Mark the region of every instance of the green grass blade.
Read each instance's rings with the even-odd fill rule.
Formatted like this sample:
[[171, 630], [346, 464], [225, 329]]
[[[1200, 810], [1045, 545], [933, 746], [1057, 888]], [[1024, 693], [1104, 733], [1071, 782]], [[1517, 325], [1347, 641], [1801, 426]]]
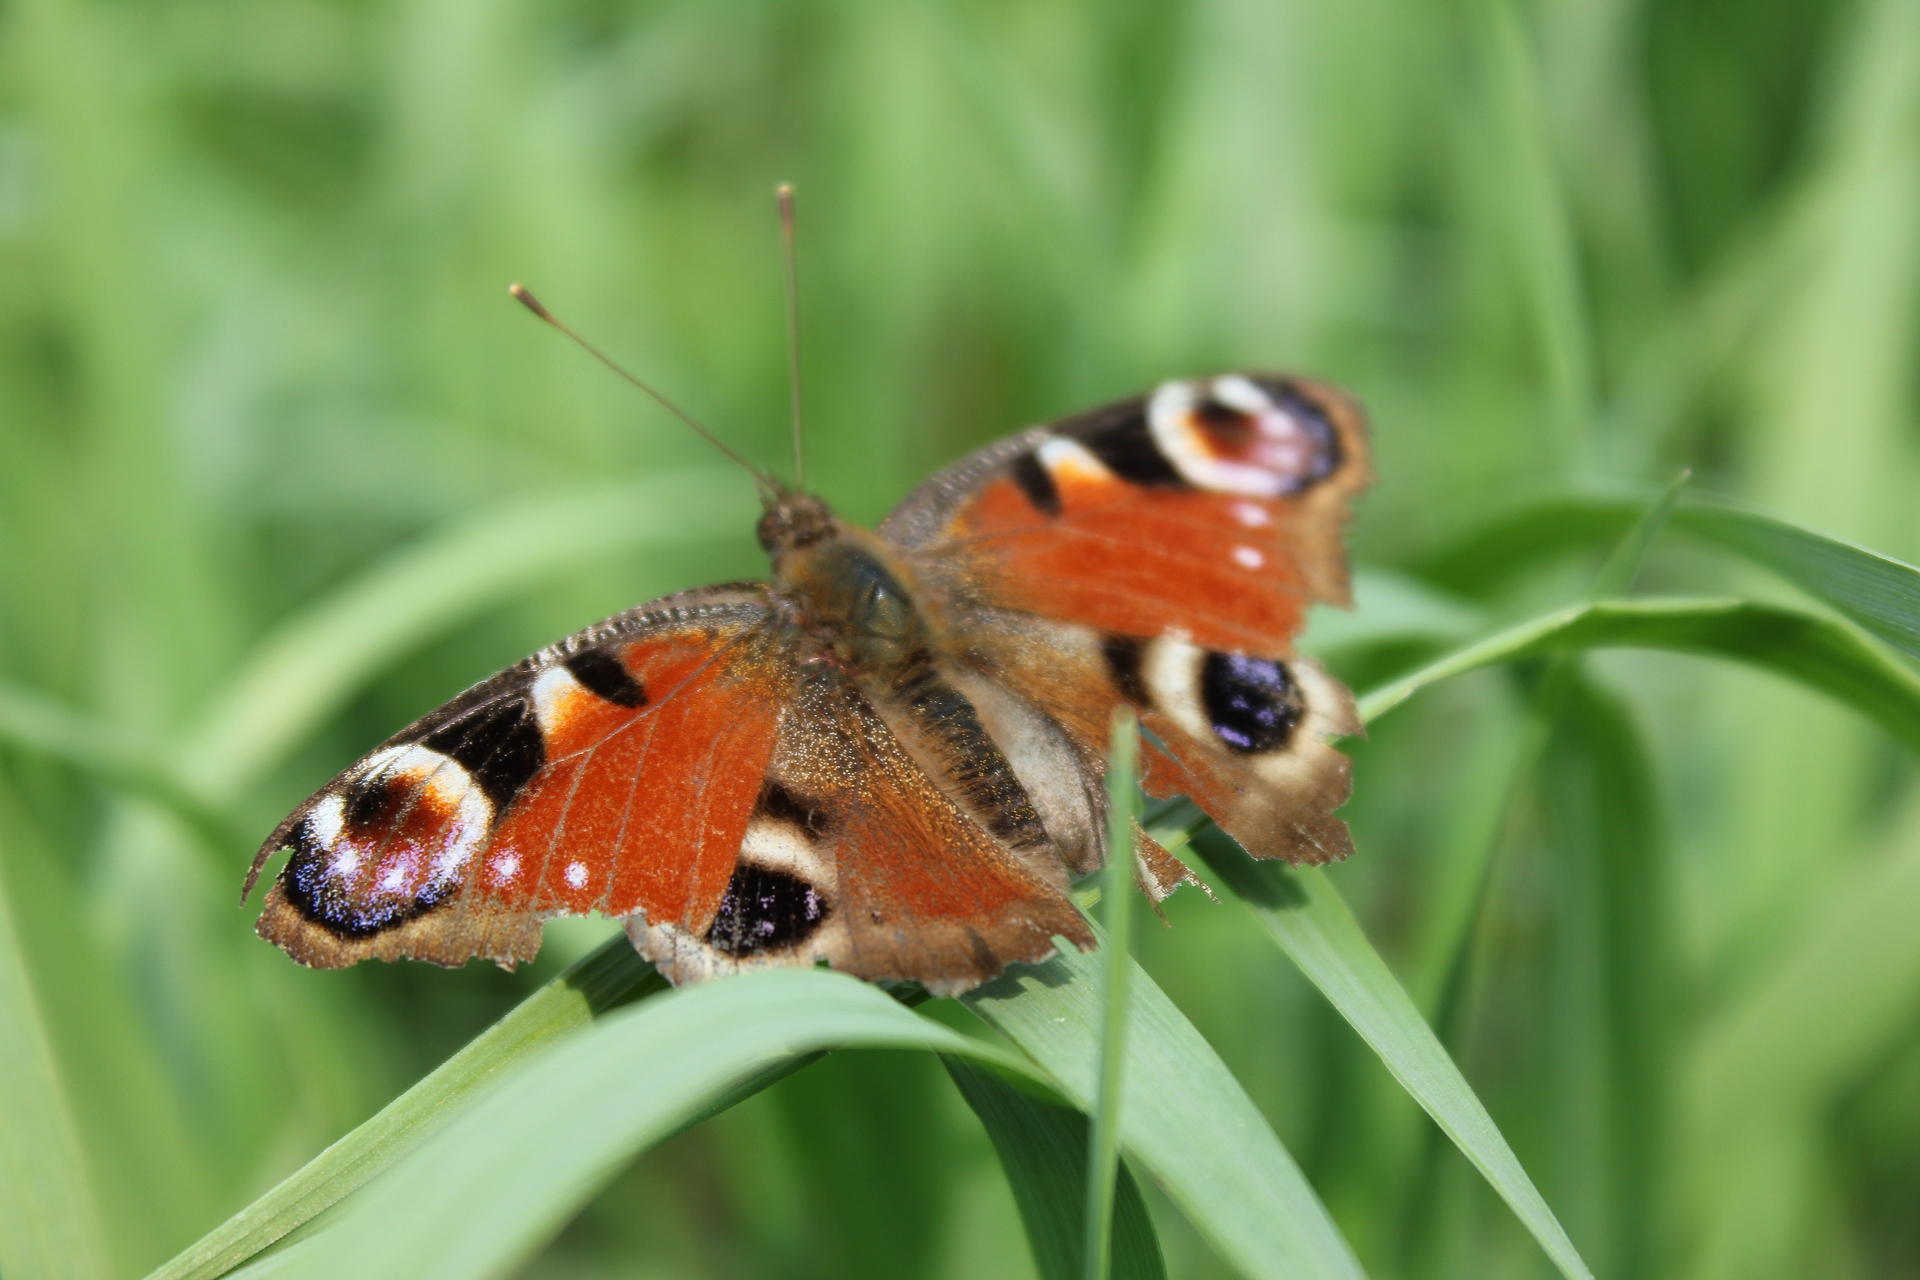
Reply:
[[207, 1280], [225, 1273], [325, 1211], [408, 1154], [435, 1132], [458, 1106], [549, 1042], [617, 1007], [663, 989], [665, 984], [623, 936], [613, 939], [559, 975], [366, 1122], [354, 1129], [267, 1193], [155, 1271], [149, 1280]]
[[[1330, 1216], [1266, 1121], [1221, 1059], [1146, 973], [1135, 966], [1130, 976], [1129, 1047], [1121, 1122], [1124, 1145], [1138, 1166], [1149, 1172], [1223, 1258], [1251, 1280], [1299, 1280], [1303, 1277], [1359, 1277], [1361, 1268]], [[1099, 968], [1104, 958], [1069, 950], [1041, 965], [1021, 966], [961, 999], [1043, 1068], [1066, 1099], [1091, 1110], [1097, 1090], [1097, 1053], [1101, 1016]]]
[[1103, 919], [1105, 930], [1098, 1084], [1090, 1129], [1083, 1239], [1088, 1242], [1082, 1273], [1085, 1280], [1105, 1280], [1109, 1273], [1114, 1178], [1118, 1167], [1128, 1011], [1127, 981], [1132, 964], [1132, 930], [1135, 860], [1132, 856], [1139, 803], [1135, 774], [1139, 726], [1130, 706], [1117, 709], [1112, 717], [1106, 789], [1108, 805], [1107, 864], [1104, 877]]
[[1840, 539], [1730, 505], [1699, 503], [1686, 505], [1676, 516], [1676, 525], [1748, 557], [1829, 604], [1907, 656], [1920, 661], [1920, 569]]
[[1675, 505], [1691, 476], [1691, 469], [1682, 469], [1675, 478], [1643, 512], [1625, 536], [1617, 542], [1586, 594], [1590, 600], [1627, 595], [1638, 576], [1647, 554], [1665, 529]]
[[111, 1274], [103, 1227], [50, 1040], [41, 1019], [31, 979], [13, 926], [4, 874], [0, 874], [0, 1274], [14, 1280], [105, 1277]]
[[294, 1258], [267, 1266], [287, 1276], [470, 1280], [513, 1274], [625, 1161], [726, 1097], [738, 1084], [823, 1049], [852, 1046], [926, 1049], [984, 1058], [1027, 1071], [1014, 1055], [918, 1016], [869, 985], [828, 971], [778, 970], [753, 973], [667, 995], [609, 1015], [588, 1031], [554, 1045], [479, 1097], [351, 1202]]
[[1438, 548], [1414, 566], [1419, 578], [1465, 599], [1482, 600], [1493, 597], [1527, 571], [1571, 554], [1589, 552], [1601, 546], [1614, 545], [1644, 515], [1646, 500], [1626, 495], [1573, 495], [1527, 503], [1499, 513]]
[[420, 642], [488, 605], [514, 597], [584, 559], [624, 555], [643, 548], [695, 543], [737, 534], [750, 525], [753, 491], [732, 471], [702, 469], [576, 489], [515, 503], [431, 535], [282, 625], [216, 699], [185, 747], [183, 773], [209, 795], [235, 796], [270, 769], [372, 676]]
[[1506, 240], [1529, 298], [1545, 368], [1551, 424], [1559, 438], [1563, 470], [1584, 463], [1587, 442], [1579, 438], [1590, 417], [1594, 401], [1593, 343], [1575, 233], [1560, 183], [1547, 131], [1538, 68], [1511, 0], [1477, 0], [1471, 16], [1491, 99], [1491, 137], [1500, 150], [1496, 171], [1502, 191], [1501, 206], [1510, 220]]
[[[1690, 495], [1671, 514], [1672, 527], [1743, 556], [1833, 607], [1906, 655], [1920, 660], [1920, 569], [1870, 549], [1714, 498]], [[1486, 522], [1428, 559], [1420, 568], [1422, 578], [1465, 596], [1484, 599], [1539, 564], [1619, 538], [1635, 521], [1639, 505], [1628, 498], [1574, 497], [1529, 505]]]
[[[1041, 1280], [1081, 1280], [1086, 1216], [1084, 1211], [1090, 1131], [1086, 1116], [1071, 1108], [1041, 1099], [994, 1072], [950, 1055], [942, 1059], [966, 1102], [981, 1121], [1000, 1158], [1029, 1239]], [[1124, 1161], [1117, 1164], [1112, 1213], [1111, 1274], [1116, 1280], [1164, 1280], [1166, 1271], [1159, 1241], [1138, 1186]]]
[[1550, 1024], [1561, 1072], [1577, 1072], [1589, 1087], [1556, 1091], [1557, 1197], [1605, 1275], [1644, 1275], [1656, 1269], [1657, 1227], [1671, 1189], [1665, 1159], [1671, 1127], [1670, 1088], [1675, 973], [1683, 967], [1664, 868], [1670, 855], [1651, 764], [1632, 711], [1595, 682], [1580, 678], [1569, 686], [1560, 728], [1543, 764], [1542, 837], [1555, 854], [1548, 872], [1556, 883], [1554, 991]]
[[1389, 1070], [1500, 1194], [1568, 1280], [1590, 1280], [1592, 1275], [1472, 1089], [1402, 987], [1369, 942], [1340, 895], [1321, 870], [1255, 862], [1215, 827], [1192, 843], [1213, 873], [1214, 881], [1242, 899], [1273, 938], [1378, 1055]]
[[1432, 683], [1487, 666], [1533, 657], [1607, 647], [1649, 648], [1727, 659], [1758, 667], [1823, 692], [1880, 724], [1908, 745], [1920, 750], [1920, 678], [1841, 623], [1796, 610], [1747, 601], [1651, 599], [1594, 603], [1567, 608], [1522, 624], [1442, 658], [1359, 698], [1362, 719], [1371, 722]]
[[0, 740], [35, 754], [71, 765], [102, 785], [154, 801], [182, 820], [195, 834], [215, 848], [230, 851], [247, 847], [224, 816], [189, 790], [167, 765], [165, 753], [159, 747], [137, 745], [123, 732], [25, 689], [0, 686]]

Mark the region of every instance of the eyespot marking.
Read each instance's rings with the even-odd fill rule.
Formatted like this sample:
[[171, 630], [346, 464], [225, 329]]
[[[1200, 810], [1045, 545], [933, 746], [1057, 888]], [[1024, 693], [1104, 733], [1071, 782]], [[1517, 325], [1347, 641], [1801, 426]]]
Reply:
[[1320, 410], [1280, 381], [1257, 382], [1241, 375], [1229, 375], [1206, 382], [1169, 382], [1154, 391], [1146, 412], [1153, 440], [1171, 467], [1185, 481], [1203, 489], [1255, 498], [1274, 498], [1298, 494], [1332, 474], [1341, 464], [1341, 451], [1337, 435]]
[[365, 937], [417, 917], [450, 899], [459, 887], [462, 871], [489, 829], [495, 806], [459, 761], [419, 744], [400, 744], [382, 750], [365, 760], [344, 788], [321, 797], [293, 829], [286, 844], [291, 855], [280, 879], [282, 894], [305, 918], [344, 938]]
[[743, 863], [735, 869], [706, 938], [707, 945], [728, 957], [738, 958], [791, 947], [805, 940], [820, 928], [829, 914], [829, 904], [811, 883], [785, 871]]
[[1215, 736], [1233, 752], [1250, 755], [1262, 754], [1287, 745], [1303, 715], [1301, 691], [1282, 662], [1230, 653], [1208, 652], [1201, 665], [1199, 682], [1202, 708]]

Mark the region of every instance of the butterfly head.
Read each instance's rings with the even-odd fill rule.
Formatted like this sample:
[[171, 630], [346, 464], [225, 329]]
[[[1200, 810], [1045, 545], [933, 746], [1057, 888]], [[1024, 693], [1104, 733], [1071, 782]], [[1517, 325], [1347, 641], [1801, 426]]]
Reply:
[[834, 537], [839, 527], [839, 522], [824, 500], [807, 493], [782, 488], [768, 489], [764, 496], [766, 511], [756, 527], [757, 538], [777, 566], [792, 554]]

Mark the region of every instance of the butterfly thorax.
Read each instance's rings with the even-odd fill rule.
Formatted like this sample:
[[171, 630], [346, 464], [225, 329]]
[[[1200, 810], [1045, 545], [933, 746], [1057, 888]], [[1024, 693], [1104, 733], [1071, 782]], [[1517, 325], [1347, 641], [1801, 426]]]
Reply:
[[803, 494], [781, 494], [771, 503], [756, 532], [772, 560], [774, 593], [787, 605], [796, 624], [846, 669], [872, 677], [887, 678], [927, 649], [929, 630], [897, 563], [873, 534], [840, 521], [820, 498]]

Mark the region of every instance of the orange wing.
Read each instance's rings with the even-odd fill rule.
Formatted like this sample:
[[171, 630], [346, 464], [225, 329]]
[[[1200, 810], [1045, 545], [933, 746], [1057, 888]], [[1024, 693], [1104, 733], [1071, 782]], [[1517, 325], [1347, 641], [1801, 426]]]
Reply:
[[1208, 649], [1284, 658], [1314, 601], [1348, 602], [1348, 579], [1343, 539], [1349, 501], [1371, 479], [1364, 417], [1350, 399], [1323, 384], [1268, 376], [1230, 375], [1205, 381], [1167, 383], [1154, 392], [1023, 433], [940, 473], [907, 498], [878, 531], [906, 551], [921, 579], [952, 600], [1038, 614], [1137, 637], [1179, 633]]
[[1370, 480], [1366, 427], [1357, 405], [1327, 385], [1276, 376], [1236, 375], [1163, 385], [1152, 393], [1017, 435], [935, 476], [888, 518], [879, 531], [902, 549], [955, 654], [1045, 711], [1096, 760], [1112, 706], [1132, 701], [1161, 750], [1149, 753], [1144, 783], [1151, 795], [1188, 794], [1255, 855], [1317, 862], [1346, 855], [1351, 846], [1344, 824], [1331, 815], [1350, 791], [1348, 761], [1324, 742], [1360, 730], [1348, 691], [1294, 653], [1293, 641], [1312, 602], [1347, 603], [1348, 577], [1343, 539], [1350, 501]]
[[291, 855], [266, 898], [257, 930], [303, 964], [332, 968], [371, 958], [415, 958], [455, 966], [478, 954], [510, 965], [537, 953], [543, 917], [597, 910], [616, 917], [637, 913], [702, 933], [718, 913], [776, 740], [793, 679], [763, 587], [713, 587], [645, 605], [551, 647], [475, 687], [389, 740], [303, 804], [263, 844], [247, 880], [249, 891], [266, 860], [283, 849]]

